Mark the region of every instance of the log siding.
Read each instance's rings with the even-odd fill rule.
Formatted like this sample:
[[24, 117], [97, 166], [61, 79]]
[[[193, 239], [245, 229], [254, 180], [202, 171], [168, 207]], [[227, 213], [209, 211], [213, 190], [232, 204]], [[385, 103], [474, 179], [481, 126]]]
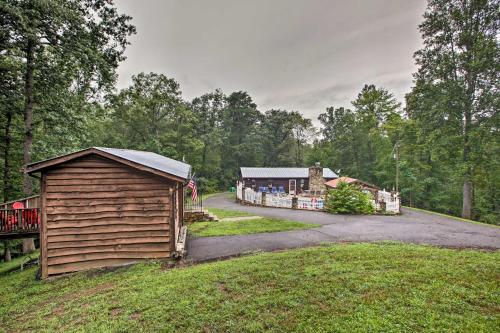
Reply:
[[42, 229], [41, 233], [42, 245], [42, 277], [92, 268], [130, 263], [138, 260], [156, 258], [169, 258], [172, 253], [176, 224], [171, 223], [175, 213], [173, 209], [176, 203], [172, 202], [172, 192], [177, 187], [174, 181], [135, 169], [115, 161], [95, 155], [88, 155], [50, 167], [42, 173]]

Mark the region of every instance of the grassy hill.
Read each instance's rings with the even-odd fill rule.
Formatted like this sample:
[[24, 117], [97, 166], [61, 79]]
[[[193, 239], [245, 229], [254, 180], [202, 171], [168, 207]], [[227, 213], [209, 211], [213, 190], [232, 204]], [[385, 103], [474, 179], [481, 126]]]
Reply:
[[500, 320], [500, 252], [442, 249], [424, 246], [383, 243], [379, 244], [342, 244], [272, 253], [257, 254], [230, 260], [168, 270], [160, 262], [151, 262], [110, 270], [86, 272], [42, 282], [34, 280], [35, 269], [0, 276], [0, 331], [30, 331], [147, 332], [156, 331], [177, 332], [260, 332], [381, 331], [455, 331], [488, 332], [498, 331]]

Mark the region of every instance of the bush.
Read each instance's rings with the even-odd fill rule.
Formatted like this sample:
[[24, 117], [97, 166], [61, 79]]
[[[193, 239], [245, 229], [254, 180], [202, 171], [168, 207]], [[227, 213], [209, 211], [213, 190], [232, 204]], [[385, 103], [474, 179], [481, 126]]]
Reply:
[[342, 182], [340, 182], [336, 189], [328, 191], [327, 198], [325, 204], [325, 208], [328, 213], [341, 214], [370, 214], [374, 212], [374, 208], [372, 204], [372, 197], [370, 194], [363, 192], [359, 186]]

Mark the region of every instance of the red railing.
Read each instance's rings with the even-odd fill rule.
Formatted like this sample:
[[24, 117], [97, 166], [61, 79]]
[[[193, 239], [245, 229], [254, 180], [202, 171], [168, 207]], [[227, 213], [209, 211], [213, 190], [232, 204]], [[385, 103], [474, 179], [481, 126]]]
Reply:
[[31, 232], [39, 230], [40, 222], [40, 208], [25, 208], [23, 209], [0, 209], [0, 233], [10, 233]]

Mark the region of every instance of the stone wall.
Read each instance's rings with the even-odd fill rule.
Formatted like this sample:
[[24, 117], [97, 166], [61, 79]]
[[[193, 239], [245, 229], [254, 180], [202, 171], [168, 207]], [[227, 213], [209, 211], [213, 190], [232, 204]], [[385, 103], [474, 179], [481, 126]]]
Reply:
[[309, 191], [312, 196], [318, 196], [325, 192], [326, 188], [325, 184], [325, 181], [323, 177], [323, 169], [318, 162], [317, 164], [316, 162], [315, 166], [310, 167], [309, 170]]
[[201, 222], [209, 221], [213, 221], [217, 219], [211, 214], [210, 214], [206, 211], [185, 211], [184, 214], [184, 223]]

